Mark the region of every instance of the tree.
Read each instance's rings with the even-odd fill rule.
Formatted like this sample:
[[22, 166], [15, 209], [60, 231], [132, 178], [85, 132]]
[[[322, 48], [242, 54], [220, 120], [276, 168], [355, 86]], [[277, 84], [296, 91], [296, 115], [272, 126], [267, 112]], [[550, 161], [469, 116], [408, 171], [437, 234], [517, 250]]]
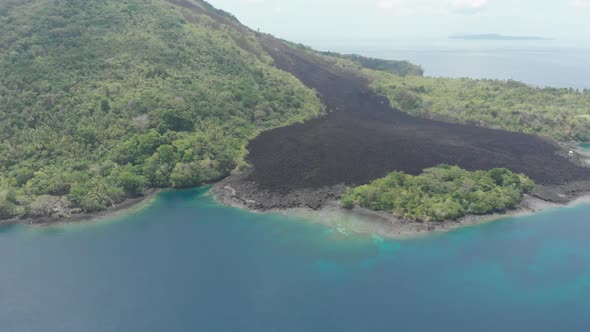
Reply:
[[171, 185], [175, 188], [184, 188], [196, 186], [202, 184], [204, 178], [200, 169], [197, 163], [193, 162], [194, 163], [178, 163], [175, 167], [170, 176]]
[[146, 179], [142, 176], [134, 174], [126, 171], [119, 174], [117, 178], [119, 186], [123, 188], [127, 194], [133, 196], [137, 196], [142, 194], [145, 188], [146, 183]]
[[100, 108], [103, 113], [108, 113], [111, 109], [110, 105], [108, 100], [104, 99], [102, 100], [101, 101]]

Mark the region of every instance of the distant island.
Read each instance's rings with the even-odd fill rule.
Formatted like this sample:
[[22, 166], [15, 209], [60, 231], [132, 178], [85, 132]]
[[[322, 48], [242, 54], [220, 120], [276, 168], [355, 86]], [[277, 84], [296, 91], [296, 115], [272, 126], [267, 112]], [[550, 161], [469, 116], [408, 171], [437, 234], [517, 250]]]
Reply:
[[514, 36], [495, 34], [471, 34], [467, 35], [454, 35], [449, 37], [449, 39], [472, 40], [504, 40], [521, 41], [544, 40], [551, 40], [551, 38], [542, 37], [538, 36]]

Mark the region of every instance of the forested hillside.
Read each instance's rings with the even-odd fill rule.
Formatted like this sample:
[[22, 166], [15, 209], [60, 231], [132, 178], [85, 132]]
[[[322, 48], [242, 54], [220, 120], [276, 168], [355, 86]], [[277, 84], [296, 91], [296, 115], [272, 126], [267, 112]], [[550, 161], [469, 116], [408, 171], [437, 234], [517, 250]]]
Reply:
[[590, 91], [579, 91], [571, 89], [543, 88], [533, 87], [520, 82], [512, 81], [441, 78], [414, 76], [403, 76], [382, 72], [364, 72], [373, 79], [372, 87], [378, 93], [388, 97], [393, 107], [417, 116], [451, 122], [457, 122], [532, 134], [549, 136], [561, 141], [590, 141]]
[[231, 16], [200, 1], [128, 0], [0, 0], [0, 152], [0, 219], [22, 216], [38, 217], [58, 213], [102, 210], [127, 197], [139, 195], [148, 187], [188, 187], [215, 180], [228, 174], [243, 160], [246, 142], [263, 130], [316, 117], [324, 111], [317, 95], [289, 74], [275, 69], [255, 38], [255, 33], [243, 27]]

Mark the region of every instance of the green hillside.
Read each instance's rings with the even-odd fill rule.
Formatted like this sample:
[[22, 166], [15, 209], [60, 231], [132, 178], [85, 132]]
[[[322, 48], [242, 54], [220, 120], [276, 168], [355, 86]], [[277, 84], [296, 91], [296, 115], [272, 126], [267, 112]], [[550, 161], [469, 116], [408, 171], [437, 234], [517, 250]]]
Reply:
[[201, 1], [127, 0], [1, 0], [0, 5], [0, 154], [0, 219], [22, 216], [36, 217], [74, 212], [102, 210], [128, 197], [138, 196], [149, 187], [188, 187], [212, 181], [228, 174], [242, 162], [246, 143], [263, 130], [316, 117], [324, 111], [318, 96], [291, 75], [276, 69], [257, 41], [255, 33], [242, 26], [230, 15]]
[[571, 89], [540, 88], [513, 81], [442, 78], [414, 76], [404, 76], [383, 72], [371, 72], [367, 75], [373, 78], [372, 87], [376, 92], [389, 98], [393, 107], [419, 117], [429, 118], [451, 122], [456, 122], [539, 135], [548, 136], [560, 141], [590, 141], [590, 91], [579, 91]]

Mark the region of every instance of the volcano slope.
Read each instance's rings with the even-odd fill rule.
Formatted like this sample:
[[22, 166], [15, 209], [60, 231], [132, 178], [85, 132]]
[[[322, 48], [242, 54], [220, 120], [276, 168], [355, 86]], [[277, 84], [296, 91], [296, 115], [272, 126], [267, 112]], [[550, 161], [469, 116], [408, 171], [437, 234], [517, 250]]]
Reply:
[[424, 169], [441, 164], [457, 165], [468, 170], [486, 170], [502, 166], [516, 172], [526, 174], [540, 185], [536, 195], [550, 201], [562, 201], [576, 192], [589, 189], [590, 169], [578, 166], [571, 162], [556, 143], [544, 138], [518, 133], [466, 125], [446, 123], [414, 117], [392, 108], [386, 98], [376, 95], [369, 89], [367, 79], [333, 66], [324, 59], [307, 51], [293, 47], [269, 36], [259, 36], [267, 52], [273, 57], [278, 68], [293, 74], [306, 85], [317, 90], [329, 112], [325, 117], [265, 132], [250, 143], [248, 161], [252, 166], [251, 170], [224, 180], [218, 187], [230, 190], [232, 199], [252, 208], [261, 210], [290, 208], [306, 206], [317, 209], [330, 200], [338, 199], [345, 187], [365, 184], [392, 171], [402, 171], [415, 175], [420, 174]]

